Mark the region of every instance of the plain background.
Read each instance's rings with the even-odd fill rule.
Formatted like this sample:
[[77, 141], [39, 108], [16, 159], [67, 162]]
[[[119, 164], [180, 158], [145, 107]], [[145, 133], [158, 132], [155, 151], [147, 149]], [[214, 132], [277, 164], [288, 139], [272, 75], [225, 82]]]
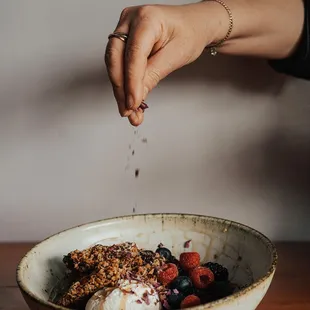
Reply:
[[[102, 218], [133, 213], [158, 212], [186, 212], [207, 214], [236, 220], [255, 227], [274, 239], [283, 240], [310, 239], [310, 163], [310, 120], [309, 86], [307, 82], [280, 76], [273, 72], [264, 61], [219, 56], [215, 58], [205, 54], [195, 63], [170, 76], [156, 88], [148, 99], [150, 108], [146, 113], [145, 124], [135, 132], [126, 120], [119, 117], [105, 70], [104, 53], [108, 34], [113, 31], [121, 11], [126, 6], [144, 3], [140, 1], [65, 0], [1, 0], [0, 5], [0, 241], [37, 240], [74, 225]], [[135, 179], [135, 169], [140, 169], [139, 178]], [[160, 3], [175, 4], [179, 2], [171, 0]]]

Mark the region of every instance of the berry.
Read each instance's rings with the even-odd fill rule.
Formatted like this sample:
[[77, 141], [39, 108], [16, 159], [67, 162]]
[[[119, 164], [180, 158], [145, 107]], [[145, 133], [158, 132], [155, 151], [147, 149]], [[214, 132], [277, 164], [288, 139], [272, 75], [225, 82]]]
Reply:
[[178, 275], [178, 270], [175, 264], [170, 263], [165, 265], [158, 271], [158, 278], [160, 282], [164, 285], [167, 285], [171, 283]]
[[203, 289], [207, 288], [210, 284], [214, 282], [214, 276], [212, 272], [209, 268], [205, 267], [196, 267], [195, 269], [191, 270], [190, 275], [190, 277], [192, 281], [194, 286], [199, 289]]
[[196, 267], [200, 265], [200, 257], [199, 253], [195, 252], [185, 252], [180, 255], [180, 264], [182, 268], [186, 271], [187, 271]]
[[188, 272], [184, 270], [179, 266], [178, 268], [179, 274], [179, 276], [184, 276], [188, 277], [189, 276]]
[[178, 292], [178, 293], [172, 291], [171, 294], [167, 295], [167, 301], [170, 307], [174, 309], [179, 309], [182, 301], [183, 301], [185, 297], [182, 293]]
[[215, 281], [227, 281], [229, 276], [228, 269], [219, 264], [214, 262], [209, 262], [203, 265], [204, 266], [208, 268], [212, 271], [214, 275]]
[[176, 257], [172, 256], [170, 262], [176, 265], [178, 269], [178, 272], [179, 276], [188, 276], [188, 273], [182, 269], [181, 265], [180, 264], [179, 260], [176, 259]]
[[192, 294], [193, 292], [193, 286], [192, 282], [190, 278], [186, 276], [178, 276], [170, 285], [170, 289], [172, 290], [176, 289], [177, 290], [181, 293], [186, 296]]
[[190, 295], [186, 297], [181, 303], [181, 309], [189, 308], [197, 306], [201, 304], [201, 301], [199, 297], [195, 295]]
[[175, 256], [171, 256], [170, 261], [172, 263], [174, 263], [178, 268], [180, 265], [179, 261]]
[[[210, 292], [209, 286], [207, 289], [198, 289], [196, 288], [195, 287], [193, 295], [194, 294], [200, 298], [202, 304], [203, 304], [207, 303], [211, 301], [211, 296], [209, 295], [213, 295]], [[210, 288], [212, 285], [211, 283]]]
[[170, 261], [172, 257], [171, 251], [168, 249], [164, 247], [159, 247], [158, 249], [157, 247], [156, 254], [157, 252], [160, 256], [164, 257], [167, 261]]
[[233, 294], [234, 290], [233, 286], [227, 281], [222, 281], [220, 282], [214, 282], [210, 287], [210, 293], [212, 296], [214, 300], [215, 300], [229, 296], [229, 295]]

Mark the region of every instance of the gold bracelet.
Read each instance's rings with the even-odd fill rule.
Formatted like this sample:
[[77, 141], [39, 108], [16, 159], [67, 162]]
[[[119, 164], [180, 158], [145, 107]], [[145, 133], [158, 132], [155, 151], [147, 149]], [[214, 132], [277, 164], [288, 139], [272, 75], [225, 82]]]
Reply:
[[230, 36], [233, 29], [234, 22], [233, 21], [233, 17], [232, 13], [230, 9], [226, 4], [226, 3], [221, 0], [206, 0], [208, 1], [212, 1], [216, 2], [221, 5], [225, 8], [228, 14], [229, 18], [229, 27], [226, 36], [221, 40], [213, 44], [208, 45], [207, 48], [208, 49], [209, 49], [212, 56], [216, 56], [218, 52], [217, 53], [217, 48], [218, 48], [223, 45], [224, 42], [229, 39]]

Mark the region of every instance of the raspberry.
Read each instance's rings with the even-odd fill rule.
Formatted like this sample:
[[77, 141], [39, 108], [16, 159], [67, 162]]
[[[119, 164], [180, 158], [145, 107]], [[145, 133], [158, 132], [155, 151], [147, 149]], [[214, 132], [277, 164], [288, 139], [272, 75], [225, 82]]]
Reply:
[[165, 265], [158, 271], [158, 278], [160, 282], [164, 285], [167, 285], [171, 283], [178, 275], [178, 269], [176, 265], [171, 263], [169, 263]]
[[181, 303], [181, 309], [189, 308], [197, 306], [201, 304], [201, 301], [199, 297], [195, 295], [190, 295], [186, 297]]
[[204, 267], [196, 267], [195, 269], [191, 270], [190, 275], [190, 277], [192, 281], [194, 286], [199, 289], [203, 289], [207, 288], [210, 284], [214, 282], [214, 275], [212, 271], [208, 268]]
[[199, 253], [195, 252], [185, 252], [180, 255], [180, 264], [182, 268], [186, 271], [194, 268], [200, 265], [200, 257]]

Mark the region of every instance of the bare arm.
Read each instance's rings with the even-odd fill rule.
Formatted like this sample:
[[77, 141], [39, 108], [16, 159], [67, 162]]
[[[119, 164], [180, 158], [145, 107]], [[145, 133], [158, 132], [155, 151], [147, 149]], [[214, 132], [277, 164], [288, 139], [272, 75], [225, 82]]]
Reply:
[[[243, 55], [256, 56], [266, 58], [285, 58], [292, 54], [299, 42], [303, 30], [304, 18], [304, 5], [302, 0], [225, 0], [225, 2], [231, 10], [234, 18], [234, 27], [230, 39], [219, 49], [222, 53], [234, 55]], [[212, 1], [205, 1], [206, 9], [206, 13], [208, 10], [207, 6], [212, 6], [215, 13], [217, 24], [213, 25], [217, 33], [215, 40], [219, 40], [225, 36], [228, 28], [228, 18], [226, 10], [220, 5]]]
[[[128, 34], [128, 39], [125, 43], [117, 38], [110, 39], [106, 51], [106, 62], [109, 75], [121, 115], [128, 117], [131, 124], [138, 126], [143, 122], [144, 114], [140, 106], [142, 100], [146, 99], [147, 95], [160, 81], [173, 71], [194, 61], [205, 51], [205, 47], [224, 38], [229, 27], [229, 20], [227, 12], [222, 5], [214, 1], [207, 0], [202, 2], [176, 6], [154, 5], [131, 7], [123, 11], [115, 31]], [[305, 21], [305, 10], [304, 5], [308, 0], [223, 0], [233, 13], [234, 26], [230, 37], [218, 51], [230, 55], [243, 55], [274, 59], [276, 66], [280, 67], [279, 71], [297, 75], [293, 68], [304, 65], [295, 61], [294, 54], [304, 37], [305, 27], [309, 26], [309, 20]], [[304, 71], [300, 76], [306, 75], [310, 77], [310, 65]], [[303, 44], [308, 46], [309, 37]], [[284, 60], [283, 65], [281, 59], [290, 59]]]

